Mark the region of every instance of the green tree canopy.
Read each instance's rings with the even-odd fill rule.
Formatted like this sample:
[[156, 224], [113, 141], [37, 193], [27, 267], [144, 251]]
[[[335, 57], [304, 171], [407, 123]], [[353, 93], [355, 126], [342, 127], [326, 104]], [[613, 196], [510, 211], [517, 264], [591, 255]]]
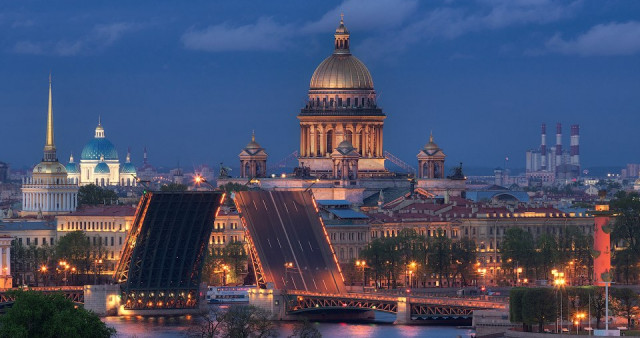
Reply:
[[118, 198], [117, 194], [113, 191], [105, 188], [102, 188], [94, 184], [88, 184], [80, 187], [78, 191], [78, 205], [92, 205], [109, 204], [115, 202], [117, 202]]
[[32, 291], [10, 291], [15, 298], [15, 302], [5, 315], [0, 316], [0, 337], [24, 338], [31, 337], [111, 337], [115, 335], [116, 330], [105, 325], [96, 314], [76, 306], [61, 294], [44, 294]]

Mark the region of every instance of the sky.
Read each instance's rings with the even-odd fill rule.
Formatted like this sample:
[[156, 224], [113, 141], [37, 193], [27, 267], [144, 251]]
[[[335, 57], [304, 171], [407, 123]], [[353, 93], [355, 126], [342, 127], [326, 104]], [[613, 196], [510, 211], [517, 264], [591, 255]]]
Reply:
[[0, 159], [13, 167], [30, 166], [40, 161], [45, 137], [48, 77], [52, 72], [55, 139], [60, 160], [66, 162], [71, 151], [77, 156], [92, 137], [100, 115], [107, 136], [117, 147], [122, 161], [131, 146], [133, 163], [141, 164], [143, 147], [147, 146], [151, 164], [189, 169], [202, 164], [238, 166], [238, 154], [249, 141], [253, 130], [259, 143], [266, 148], [272, 165], [299, 148], [298, 112], [304, 105], [312, 72], [333, 50], [333, 34], [342, 13], [351, 35], [352, 53], [366, 64], [372, 75], [380, 106], [387, 115], [384, 130], [384, 148], [415, 167], [416, 155], [428, 140], [430, 131], [447, 156], [447, 164], [487, 167], [503, 166], [505, 157], [509, 157], [508, 167], [523, 168], [526, 150], [540, 147], [540, 123], [548, 123], [547, 145], [555, 143], [555, 123], [564, 124], [564, 147], [569, 146], [569, 125], [580, 124], [582, 166], [614, 166], [640, 162], [640, 1], [477, 0], [473, 1], [361, 0], [329, 1], [192, 1], [185, 2], [163, 1], [6, 1], [0, 4]]

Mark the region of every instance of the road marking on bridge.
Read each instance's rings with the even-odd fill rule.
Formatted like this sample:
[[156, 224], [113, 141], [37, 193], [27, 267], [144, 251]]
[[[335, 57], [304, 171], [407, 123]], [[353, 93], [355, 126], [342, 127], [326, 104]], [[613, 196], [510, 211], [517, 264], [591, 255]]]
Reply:
[[268, 243], [270, 247], [271, 249], [272, 247], [272, 246], [269, 239], [267, 238]]
[[297, 206], [295, 202], [296, 201], [292, 201], [292, 203], [296, 211], [297, 213], [298, 211]]
[[309, 246], [312, 253], [314, 251], [312, 246], [309, 240], [308, 242]]
[[282, 248], [282, 246], [279, 240], [279, 238], [276, 238], [277, 241], [280, 248]]
[[302, 252], [304, 252], [302, 245], [299, 239], [298, 241], [299, 245]]
[[[300, 276], [301, 279], [304, 285], [305, 290], [309, 290], [308, 289], [304, 280], [304, 276], [302, 274], [299, 263], [295, 254], [289, 238], [283, 221], [278, 209], [272, 192], [269, 192], [269, 195], [275, 207], [276, 212], [280, 221], [282, 228], [288, 243], [292, 253], [293, 253], [293, 258], [295, 261], [296, 267]], [[295, 282], [292, 277], [292, 279], [295, 287]]]
[[257, 205], [255, 202], [255, 200], [252, 201], [254, 206], [256, 210], [258, 210]]
[[323, 278], [322, 281], [322, 282], [325, 288], [325, 291], [328, 291], [328, 287], [327, 287], [325, 282]]
[[312, 280], [317, 291], [318, 288], [316, 283], [315, 278], [312, 278]]
[[263, 203], [263, 204], [265, 208], [265, 210], [268, 210], [268, 208], [265, 201], [263, 200], [262, 199]]

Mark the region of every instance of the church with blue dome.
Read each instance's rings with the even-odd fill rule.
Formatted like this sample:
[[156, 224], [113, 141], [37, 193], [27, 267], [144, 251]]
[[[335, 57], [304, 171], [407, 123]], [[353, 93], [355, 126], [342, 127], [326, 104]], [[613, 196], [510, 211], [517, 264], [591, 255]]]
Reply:
[[85, 145], [82, 151], [79, 163], [75, 163], [72, 154], [66, 167], [69, 177], [74, 179], [81, 185], [95, 184], [99, 186], [136, 186], [136, 171], [135, 166], [131, 163], [130, 150], [127, 154], [125, 163], [121, 165], [116, 148], [110, 140], [105, 137], [105, 131], [99, 119], [98, 125], [95, 130], [94, 138]]

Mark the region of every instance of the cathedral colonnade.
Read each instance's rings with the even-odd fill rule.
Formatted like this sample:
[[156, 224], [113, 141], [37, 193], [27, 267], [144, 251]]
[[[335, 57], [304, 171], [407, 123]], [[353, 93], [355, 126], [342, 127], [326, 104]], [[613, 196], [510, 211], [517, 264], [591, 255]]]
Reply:
[[354, 146], [362, 157], [383, 157], [383, 122], [365, 122], [343, 123], [327, 123], [301, 122], [300, 147], [300, 157], [328, 157], [340, 142], [347, 140]]

